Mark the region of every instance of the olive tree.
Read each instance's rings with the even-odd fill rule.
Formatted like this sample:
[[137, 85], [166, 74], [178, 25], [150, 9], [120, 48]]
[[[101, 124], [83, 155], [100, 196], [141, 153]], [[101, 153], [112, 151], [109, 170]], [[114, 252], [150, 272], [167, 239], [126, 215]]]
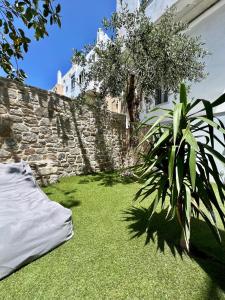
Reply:
[[74, 51], [73, 63], [81, 63], [86, 70], [86, 82], [94, 81], [101, 84], [98, 87], [100, 95], [104, 98], [105, 94], [114, 97], [119, 97], [123, 99], [128, 112], [132, 129], [134, 124], [138, 121], [142, 102], [147, 103], [153, 99], [157, 90], [162, 90], [168, 93], [178, 91], [180, 82], [186, 80], [190, 82], [198, 81], [206, 76], [204, 69], [205, 65], [203, 59], [207, 53], [203, 48], [203, 44], [199, 37], [190, 37], [186, 31], [187, 25], [175, 19], [175, 15], [173, 10], [169, 10], [162, 16], [158, 22], [154, 23], [145, 13], [144, 4], [137, 10], [131, 13], [126, 6], [122, 6], [121, 11], [114, 13], [110, 19], [104, 19], [103, 22], [104, 29], [109, 33], [111, 39], [107, 42], [103, 44], [97, 44], [94, 48], [97, 58], [94, 62], [86, 58], [86, 53], [81, 51]]

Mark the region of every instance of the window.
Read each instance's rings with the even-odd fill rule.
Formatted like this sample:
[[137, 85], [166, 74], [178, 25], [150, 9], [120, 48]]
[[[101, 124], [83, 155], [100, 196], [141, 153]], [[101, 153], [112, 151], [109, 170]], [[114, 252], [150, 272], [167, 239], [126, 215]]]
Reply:
[[79, 84], [82, 84], [84, 81], [85, 76], [84, 71], [82, 71], [79, 76]]
[[71, 77], [71, 89], [74, 89], [75, 88], [76, 78], [75, 80], [75, 75], [74, 73]]
[[68, 91], [68, 86], [66, 86], [66, 94]]
[[161, 89], [157, 89], [156, 92], [155, 104], [158, 105], [163, 103], [167, 103], [168, 101], [168, 92]]

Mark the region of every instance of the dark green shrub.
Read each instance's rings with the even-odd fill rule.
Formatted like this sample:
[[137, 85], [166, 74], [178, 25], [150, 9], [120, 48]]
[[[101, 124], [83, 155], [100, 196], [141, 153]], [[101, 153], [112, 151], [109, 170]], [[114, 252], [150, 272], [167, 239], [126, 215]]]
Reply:
[[[180, 99], [179, 103], [174, 102], [173, 109], [167, 109], [155, 108], [151, 112], [159, 110], [164, 113], [160, 117], [153, 116], [141, 125], [142, 128], [151, 122], [151, 126], [141, 143], [147, 144], [147, 148], [141, 158], [141, 162], [137, 169], [137, 173], [141, 179], [145, 182], [143, 186], [137, 193], [135, 199], [144, 200], [150, 198], [152, 201], [149, 208], [153, 216], [160, 203], [163, 208], [167, 207], [168, 214], [168, 218], [177, 218], [182, 230], [182, 234], [180, 243], [182, 248], [189, 251], [190, 229], [191, 216], [197, 217], [201, 216], [209, 226], [220, 242], [220, 236], [217, 225], [217, 215], [225, 226], [224, 202], [225, 198], [224, 194], [225, 186], [220, 177], [216, 162], [218, 160], [225, 164], [225, 157], [214, 148], [215, 141], [225, 148], [225, 130], [224, 126], [220, 120], [214, 116], [213, 109], [225, 101], [225, 94], [212, 103], [205, 100], [187, 101], [186, 86], [182, 84], [180, 90]], [[222, 140], [215, 135], [214, 130], [218, 130], [224, 134]], [[199, 104], [202, 104], [202, 109], [196, 113]]]

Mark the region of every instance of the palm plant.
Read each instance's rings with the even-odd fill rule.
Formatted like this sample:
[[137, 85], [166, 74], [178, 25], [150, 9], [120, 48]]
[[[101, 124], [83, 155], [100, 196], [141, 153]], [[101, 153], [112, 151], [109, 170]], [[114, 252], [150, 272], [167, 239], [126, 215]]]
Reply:
[[[164, 111], [162, 116], [152, 116], [141, 125], [141, 128], [151, 125], [140, 145], [145, 145], [145, 150], [141, 157], [141, 162], [137, 167], [137, 175], [145, 182], [136, 195], [135, 200], [143, 201], [147, 198], [152, 199], [149, 209], [151, 210], [150, 219], [160, 204], [162, 205], [162, 209], [167, 208], [168, 213], [167, 218], [177, 218], [181, 227], [182, 234], [181, 235], [180, 245], [183, 250], [189, 251], [191, 216], [197, 217], [201, 216], [209, 226], [217, 239], [221, 240], [217, 224], [217, 214], [225, 227], [225, 215], [223, 206], [225, 199], [225, 186], [220, 177], [216, 162], [217, 160], [225, 164], [225, 159], [214, 147], [215, 141], [225, 148], [225, 128], [222, 122], [213, 115], [213, 108], [225, 102], [225, 94], [212, 103], [208, 101], [199, 99], [195, 101], [188, 101], [185, 85], [182, 84], [180, 90], [180, 100], [178, 103], [174, 102], [172, 109], [153, 108], [152, 113], [158, 110]], [[222, 132], [223, 136], [222, 140], [214, 133], [214, 129]], [[201, 103], [202, 107], [199, 112], [197, 109]]]

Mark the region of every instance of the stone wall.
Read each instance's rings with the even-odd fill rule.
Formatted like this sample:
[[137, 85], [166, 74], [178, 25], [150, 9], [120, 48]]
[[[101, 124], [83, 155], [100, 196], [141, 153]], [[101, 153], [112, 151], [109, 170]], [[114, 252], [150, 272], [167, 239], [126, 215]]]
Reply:
[[34, 170], [37, 178], [44, 184], [54, 182], [60, 177], [122, 168], [124, 161], [124, 153], [126, 138], [126, 121], [124, 115], [112, 113], [99, 108], [82, 105], [78, 106], [74, 100], [32, 87], [24, 86], [18, 83], [0, 77], [0, 162], [9, 162], [21, 159], [28, 161]]

